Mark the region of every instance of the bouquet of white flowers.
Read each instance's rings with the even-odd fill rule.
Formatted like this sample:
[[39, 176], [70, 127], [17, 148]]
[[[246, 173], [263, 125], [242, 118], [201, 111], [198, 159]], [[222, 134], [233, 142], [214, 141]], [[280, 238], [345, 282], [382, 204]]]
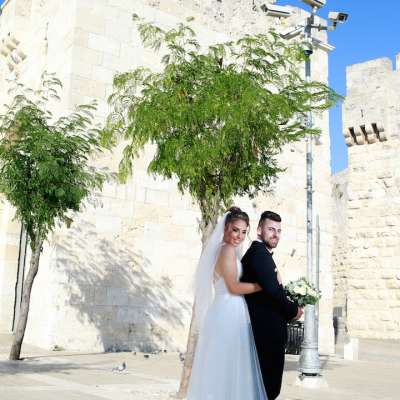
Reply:
[[308, 282], [306, 278], [302, 277], [295, 281], [289, 282], [285, 287], [285, 291], [288, 298], [293, 301], [297, 302], [300, 307], [303, 307], [307, 305], [312, 305], [316, 304], [321, 297], [321, 292]]

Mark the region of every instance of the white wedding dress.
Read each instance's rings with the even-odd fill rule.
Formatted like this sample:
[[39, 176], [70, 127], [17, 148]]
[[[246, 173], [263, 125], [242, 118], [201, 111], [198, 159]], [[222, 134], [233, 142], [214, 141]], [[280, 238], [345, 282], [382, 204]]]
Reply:
[[[246, 303], [243, 296], [230, 294], [222, 277], [215, 277], [214, 284], [214, 295], [213, 300], [206, 313], [199, 335], [188, 392], [187, 400], [263, 400], [267, 399], [263, 383]], [[241, 262], [237, 260], [238, 280], [242, 273]]]

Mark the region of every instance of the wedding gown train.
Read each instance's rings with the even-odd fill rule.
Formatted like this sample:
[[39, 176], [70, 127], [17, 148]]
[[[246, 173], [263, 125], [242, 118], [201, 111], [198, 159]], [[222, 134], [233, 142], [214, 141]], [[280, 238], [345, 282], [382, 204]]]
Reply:
[[[187, 400], [267, 400], [263, 383], [246, 303], [243, 296], [230, 294], [223, 278], [219, 277], [214, 284], [215, 292], [214, 300], [208, 311], [200, 332], [195, 354], [191, 378], [189, 384]], [[237, 263], [238, 277], [242, 275], [242, 268], [239, 259]]]

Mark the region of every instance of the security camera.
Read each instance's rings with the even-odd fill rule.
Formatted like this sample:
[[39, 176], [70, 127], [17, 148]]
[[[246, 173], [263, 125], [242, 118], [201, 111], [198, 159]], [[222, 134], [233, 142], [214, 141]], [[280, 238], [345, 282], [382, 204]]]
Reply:
[[301, 0], [305, 3], [312, 7], [320, 8], [324, 6], [326, 2], [326, 0]]
[[299, 35], [304, 32], [304, 26], [296, 26], [294, 27], [290, 27], [283, 30], [279, 33], [282, 38], [286, 40], [289, 39], [291, 39]]
[[278, 17], [282, 17], [286, 18], [290, 16], [291, 14], [291, 9], [287, 7], [283, 6], [274, 5], [268, 4], [264, 4], [262, 5], [261, 6], [261, 10], [265, 12], [267, 16]]
[[329, 12], [328, 17], [328, 19], [332, 21], [334, 24], [337, 23], [342, 23], [346, 22], [348, 18], [348, 14], [347, 13], [339, 12]]
[[301, 47], [303, 51], [306, 56], [311, 56], [309, 55], [313, 54], [313, 48], [312, 43], [305, 41], [301, 43]]

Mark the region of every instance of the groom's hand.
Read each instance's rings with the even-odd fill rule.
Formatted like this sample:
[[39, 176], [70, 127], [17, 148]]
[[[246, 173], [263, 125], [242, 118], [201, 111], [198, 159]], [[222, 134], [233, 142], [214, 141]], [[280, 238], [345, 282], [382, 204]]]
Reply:
[[295, 318], [295, 320], [299, 320], [303, 314], [303, 312], [304, 312], [302, 307], [298, 307], [297, 314]]

